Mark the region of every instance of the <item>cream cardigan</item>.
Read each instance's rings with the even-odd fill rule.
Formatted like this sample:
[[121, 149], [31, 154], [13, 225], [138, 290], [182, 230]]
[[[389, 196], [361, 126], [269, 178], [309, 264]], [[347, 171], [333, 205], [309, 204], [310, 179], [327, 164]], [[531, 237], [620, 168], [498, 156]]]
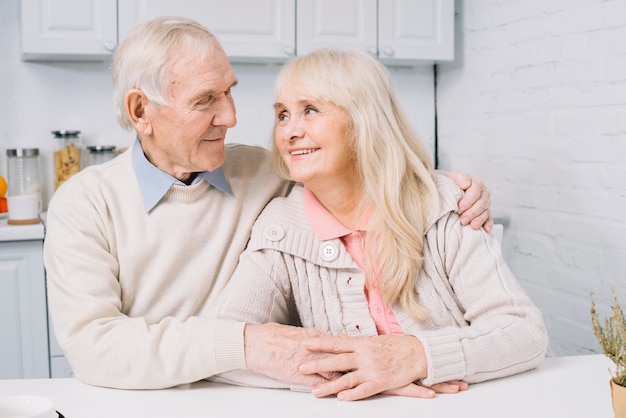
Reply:
[[[548, 348], [548, 338], [541, 313], [528, 297], [503, 260], [499, 243], [488, 232], [461, 226], [456, 211], [461, 192], [449, 178], [439, 175], [437, 179], [440, 196], [440, 207], [424, 237], [424, 267], [414, 282], [421, 303], [430, 313], [429, 319], [417, 323], [397, 303], [392, 308], [405, 333], [420, 338], [426, 351], [429, 376], [421, 382], [426, 385], [457, 379], [472, 383], [519, 373], [537, 367], [546, 355]], [[290, 323], [296, 318], [304, 327], [314, 327], [334, 335], [342, 333], [354, 336], [373, 336], [377, 334], [364, 294], [365, 277], [338, 239], [322, 242], [317, 238], [308, 224], [303, 210], [301, 186], [297, 186], [287, 198], [275, 198], [262, 213], [254, 226], [250, 242], [223, 296], [218, 313], [218, 317], [253, 323], [277, 322]], [[222, 379], [232, 383], [274, 387], [290, 387], [248, 372], [237, 372], [223, 375]]]

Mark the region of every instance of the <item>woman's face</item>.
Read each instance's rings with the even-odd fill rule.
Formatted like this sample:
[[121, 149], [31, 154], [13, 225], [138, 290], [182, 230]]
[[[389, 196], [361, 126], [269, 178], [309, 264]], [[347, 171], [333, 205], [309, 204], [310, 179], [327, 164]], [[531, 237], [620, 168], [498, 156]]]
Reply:
[[326, 101], [320, 101], [304, 95], [281, 93], [274, 107], [277, 120], [275, 131], [275, 140], [276, 146], [289, 170], [292, 179], [303, 184], [312, 190], [322, 190], [336, 185], [340, 182], [352, 182], [358, 180], [354, 153], [349, 136], [349, 114], [342, 108]]

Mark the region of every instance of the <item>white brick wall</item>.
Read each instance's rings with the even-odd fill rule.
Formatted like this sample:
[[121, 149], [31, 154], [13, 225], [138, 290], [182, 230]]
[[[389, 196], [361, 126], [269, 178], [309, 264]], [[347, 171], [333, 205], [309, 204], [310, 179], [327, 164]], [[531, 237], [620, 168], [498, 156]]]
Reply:
[[615, 288], [622, 305], [626, 310], [626, 0], [457, 0], [456, 60], [438, 67], [438, 100], [439, 166], [445, 169], [461, 169], [482, 177], [491, 190], [494, 215], [505, 221], [504, 244], [505, 257], [522, 284], [544, 313], [555, 352], [559, 355], [600, 352], [590, 327], [590, 292], [594, 292], [601, 314], [606, 315], [611, 302], [611, 287]]

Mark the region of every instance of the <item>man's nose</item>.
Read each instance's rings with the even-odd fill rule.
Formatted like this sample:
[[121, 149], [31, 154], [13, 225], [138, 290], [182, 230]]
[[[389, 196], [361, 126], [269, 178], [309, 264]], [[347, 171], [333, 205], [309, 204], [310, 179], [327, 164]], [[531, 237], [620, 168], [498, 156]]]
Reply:
[[219, 107], [216, 111], [215, 115], [213, 119], [213, 125], [218, 126], [225, 126], [231, 128], [235, 126], [237, 122], [236, 114], [236, 110], [233, 98], [231, 96], [227, 96], [219, 100]]

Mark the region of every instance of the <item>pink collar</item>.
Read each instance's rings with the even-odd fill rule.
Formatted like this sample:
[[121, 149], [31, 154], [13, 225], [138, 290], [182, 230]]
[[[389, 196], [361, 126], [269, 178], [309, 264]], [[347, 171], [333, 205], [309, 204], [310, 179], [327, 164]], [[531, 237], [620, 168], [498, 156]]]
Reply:
[[[320, 240], [328, 240], [342, 237], [350, 234], [354, 232], [343, 225], [324, 207], [310, 190], [304, 187], [303, 203], [305, 215], [314, 232]], [[370, 218], [366, 216], [357, 223], [357, 230], [363, 231], [367, 231], [367, 225]]]

